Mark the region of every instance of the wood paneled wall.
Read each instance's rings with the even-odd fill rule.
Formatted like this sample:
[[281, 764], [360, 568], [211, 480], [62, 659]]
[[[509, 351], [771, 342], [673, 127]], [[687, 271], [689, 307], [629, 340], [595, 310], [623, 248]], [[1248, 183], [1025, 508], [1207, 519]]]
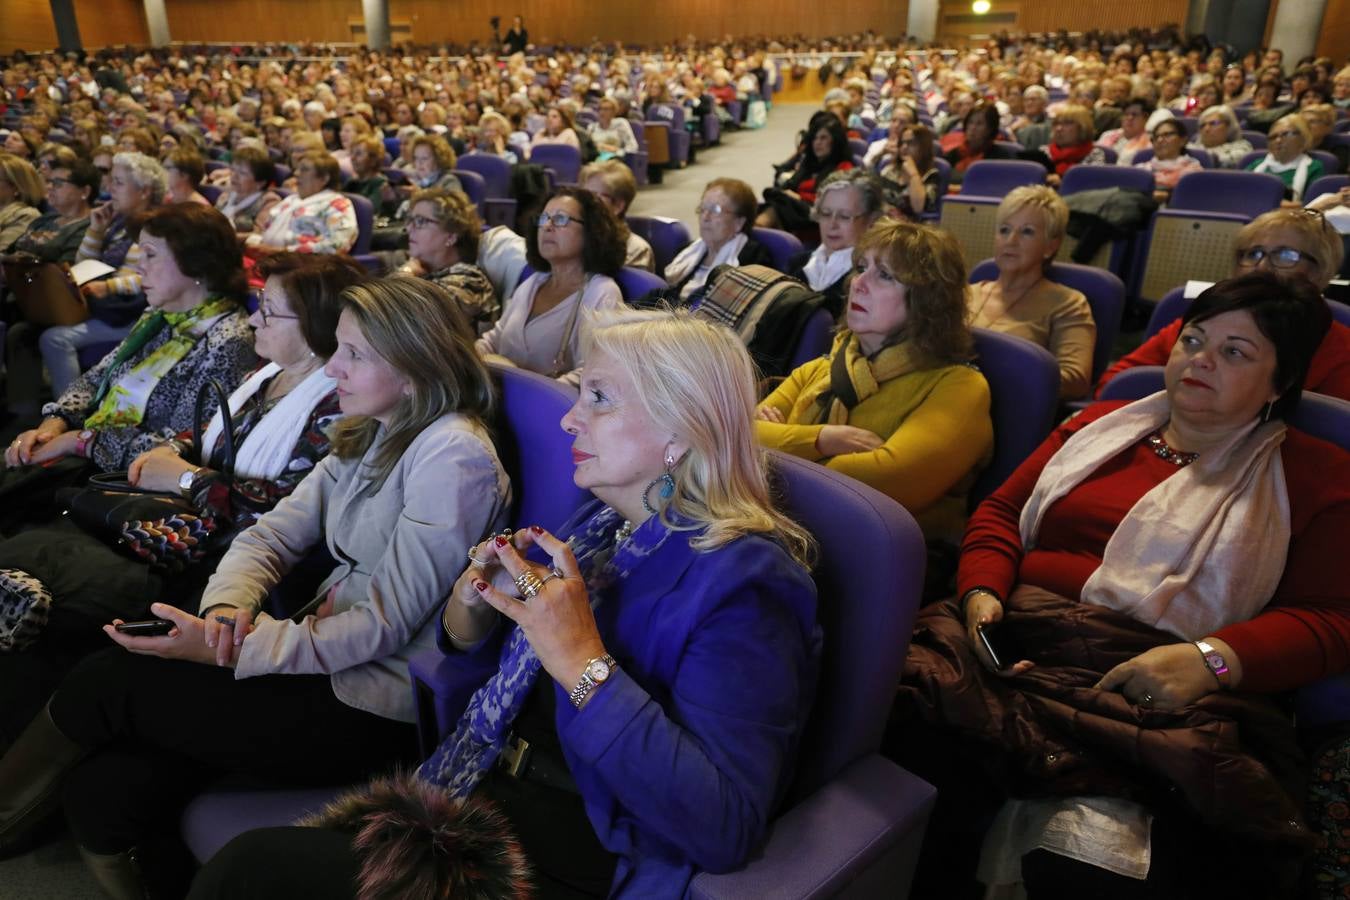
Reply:
[[990, 14], [976, 18], [972, 13], [970, 0], [942, 0], [940, 5], [938, 31], [940, 40], [959, 39], [970, 35], [996, 33], [1002, 30], [1040, 32], [1061, 30], [1084, 31], [1093, 29], [1116, 30], [1185, 22], [1188, 6], [1187, 0], [1143, 0], [1127, 3], [1101, 3], [1078, 0], [992, 0]]
[[[143, 6], [140, 0], [98, 0], [98, 2], [75, 2], [76, 14], [84, 47], [93, 48], [125, 43], [143, 44], [149, 41]], [[0, 0], [0, 53], [9, 53], [16, 49], [31, 51], [50, 50], [57, 45], [57, 37], [48, 0]]]
[[1328, 0], [1324, 13], [1321, 31], [1316, 49], [1317, 55], [1330, 57], [1339, 65], [1345, 62], [1350, 56], [1350, 0]]

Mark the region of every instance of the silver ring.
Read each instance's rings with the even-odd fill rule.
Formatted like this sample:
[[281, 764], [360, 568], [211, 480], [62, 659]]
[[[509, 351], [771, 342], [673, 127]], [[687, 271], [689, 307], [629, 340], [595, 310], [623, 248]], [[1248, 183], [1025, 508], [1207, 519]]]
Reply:
[[467, 554], [468, 560], [478, 566], [483, 567], [487, 565], [487, 561], [481, 560], [474, 555], [474, 551], [481, 545], [475, 545]]
[[1150, 693], [1146, 692], [1141, 697], [1139, 701], [1139, 705], [1145, 707], [1150, 707], [1154, 704], [1154, 699]]
[[514, 581], [523, 598], [527, 600], [532, 599], [538, 594], [543, 582], [534, 572], [528, 570], [515, 577]]
[[554, 579], [565, 578], [557, 569], [551, 569], [548, 573], [540, 582], [540, 588], [549, 581]]

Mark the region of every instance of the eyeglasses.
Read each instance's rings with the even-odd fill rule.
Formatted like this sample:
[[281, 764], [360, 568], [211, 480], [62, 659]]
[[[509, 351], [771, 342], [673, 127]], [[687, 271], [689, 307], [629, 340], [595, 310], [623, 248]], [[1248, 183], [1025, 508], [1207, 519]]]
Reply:
[[816, 212], [816, 217], [819, 222], [834, 221], [844, 225], [847, 225], [858, 219], [862, 218], [863, 214], [851, 214], [838, 211], [828, 210], [821, 210]]
[[1282, 246], [1268, 249], [1260, 246], [1254, 246], [1238, 251], [1237, 257], [1240, 265], [1254, 267], [1260, 264], [1262, 260], [1268, 260], [1271, 266], [1278, 269], [1291, 269], [1306, 260], [1315, 266], [1319, 264], [1317, 260], [1309, 254], [1288, 246]]
[[696, 215], [701, 216], [706, 214], [715, 216], [719, 216], [726, 212], [730, 211], [719, 203], [705, 204], [695, 206], [695, 210]]
[[259, 315], [264, 326], [268, 325], [271, 320], [284, 320], [289, 319], [294, 320], [298, 320], [299, 316], [293, 315], [278, 314], [273, 312], [269, 312], [265, 305], [260, 304], [258, 308]]
[[439, 224], [438, 220], [418, 215], [413, 215], [407, 221], [407, 227], [410, 229], [419, 229], [428, 227]]
[[68, 179], [57, 177], [50, 177], [47, 179], [49, 187], [59, 187], [72, 185], [74, 182]]
[[1288, 138], [1301, 137], [1301, 134], [1295, 130], [1287, 130], [1276, 133], [1271, 133], [1267, 136], [1269, 141], [1280, 141]]
[[1165, 131], [1155, 132], [1153, 136], [1155, 140], [1163, 138], [1178, 138], [1182, 137], [1181, 132], [1169, 130]]
[[550, 224], [556, 228], [564, 228], [574, 222], [580, 224], [584, 224], [584, 220], [576, 218], [565, 212], [549, 213], [545, 212], [540, 214], [537, 220], [537, 225], [541, 228]]

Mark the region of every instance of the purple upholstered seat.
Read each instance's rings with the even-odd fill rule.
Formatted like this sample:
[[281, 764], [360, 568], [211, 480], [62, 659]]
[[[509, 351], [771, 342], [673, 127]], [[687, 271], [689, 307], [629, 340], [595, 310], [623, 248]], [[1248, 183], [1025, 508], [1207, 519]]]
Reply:
[[529, 162], [552, 169], [556, 176], [556, 184], [574, 184], [578, 182], [581, 165], [581, 154], [578, 148], [563, 144], [541, 144], [531, 147]]
[[1027, 340], [981, 328], [974, 328], [976, 363], [988, 382], [991, 394], [991, 414], [994, 436], [994, 452], [990, 464], [981, 472], [971, 490], [969, 501], [972, 509], [1001, 484], [1041, 443], [1053, 427], [1058, 406], [1059, 372], [1056, 360], [1047, 350]]
[[630, 216], [625, 219], [631, 231], [646, 240], [653, 248], [656, 274], [664, 277], [665, 268], [676, 255], [691, 243], [691, 236], [687, 227], [680, 220], [664, 217]]
[[485, 205], [487, 198], [487, 189], [486, 180], [479, 173], [469, 170], [455, 169], [451, 171], [460, 182], [463, 192], [474, 205], [481, 216], [485, 215]]
[[961, 186], [961, 195], [1001, 198], [1016, 187], [1026, 185], [1045, 184], [1047, 171], [1040, 163], [1024, 160], [980, 160], [970, 165], [966, 171]]
[[834, 320], [828, 309], [821, 308], [812, 314], [803, 327], [790, 363], [790, 369], [794, 369], [829, 352], [834, 332]]
[[1121, 188], [1150, 194], [1154, 187], [1154, 177], [1148, 170], [1126, 166], [1094, 165], [1077, 165], [1068, 169], [1063, 177], [1060, 189], [1061, 195], [1068, 196], [1082, 191], [1109, 188]]
[[511, 164], [502, 158], [482, 153], [473, 152], [457, 157], [456, 170], [465, 170], [477, 173], [484, 179], [487, 191], [486, 196], [493, 198], [509, 198], [510, 194]]
[[350, 251], [353, 256], [369, 254], [373, 232], [375, 211], [373, 205], [369, 199], [359, 194], [344, 192], [344, 196], [352, 202], [358, 227], [358, 234], [355, 242]]
[[614, 277], [619, 287], [624, 301], [630, 303], [646, 295], [652, 291], [667, 288], [667, 283], [660, 277], [646, 270], [625, 265]]
[[[1204, 169], [1215, 169], [1212, 155], [1208, 151], [1201, 148], [1187, 146], [1183, 152], [1199, 161]], [[1153, 159], [1154, 153], [1151, 147], [1146, 147], [1136, 152], [1132, 158], [1132, 165], [1136, 165]]]
[[1272, 174], [1216, 169], [1185, 173], [1178, 181], [1171, 197], [1169, 209], [1234, 214], [1244, 216], [1250, 219], [1279, 206], [1284, 194], [1283, 184]]
[[772, 258], [772, 268], [785, 273], [789, 270], [792, 257], [802, 252], [804, 248], [800, 239], [785, 231], [769, 228], [753, 227], [751, 235], [754, 239], [766, 247]]

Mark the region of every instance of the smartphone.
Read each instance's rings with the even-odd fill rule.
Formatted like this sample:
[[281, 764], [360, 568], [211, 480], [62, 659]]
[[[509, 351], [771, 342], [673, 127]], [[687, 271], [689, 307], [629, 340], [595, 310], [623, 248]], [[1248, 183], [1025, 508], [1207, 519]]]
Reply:
[[979, 625], [976, 629], [977, 635], [988, 653], [997, 669], [1002, 670], [1025, 658], [1019, 646], [1011, 639], [1009, 634], [996, 623], [987, 625]]
[[118, 632], [134, 636], [167, 636], [175, 626], [172, 621], [156, 619], [131, 622], [124, 622], [115, 626]]

